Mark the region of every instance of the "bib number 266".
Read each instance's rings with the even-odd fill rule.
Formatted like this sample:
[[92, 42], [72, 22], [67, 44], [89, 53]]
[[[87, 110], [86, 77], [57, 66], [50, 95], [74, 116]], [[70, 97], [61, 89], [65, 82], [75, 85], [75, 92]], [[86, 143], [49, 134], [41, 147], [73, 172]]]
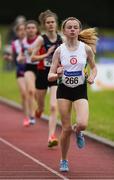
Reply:
[[78, 84], [78, 77], [65, 77], [65, 83], [68, 84]]

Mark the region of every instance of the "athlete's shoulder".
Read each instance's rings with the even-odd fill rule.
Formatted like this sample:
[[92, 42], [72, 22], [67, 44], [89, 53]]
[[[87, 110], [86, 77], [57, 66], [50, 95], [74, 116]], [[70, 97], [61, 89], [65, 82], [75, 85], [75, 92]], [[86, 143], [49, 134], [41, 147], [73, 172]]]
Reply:
[[61, 51], [61, 46], [62, 44], [56, 48], [55, 53], [60, 53]]
[[86, 43], [82, 42], [84, 41], [79, 41], [80, 45], [82, 46], [86, 46]]
[[11, 44], [16, 44], [19, 40], [20, 39], [17, 39], [13, 40]]
[[42, 36], [41, 34], [37, 36], [37, 39], [43, 39], [43, 34]]
[[92, 50], [90, 46], [86, 44], [85, 43], [85, 47], [86, 51], [91, 52]]
[[43, 39], [48, 39], [48, 36], [45, 34], [43, 34], [41, 35]]
[[25, 37], [22, 41], [22, 43], [26, 43], [27, 41], [27, 37]]
[[67, 47], [66, 46], [64, 41], [59, 47], [61, 48], [59, 49], [63, 48]]
[[60, 43], [60, 47], [59, 45], [55, 51], [59, 54], [62, 52], [60, 51], [64, 51], [65, 43], [62, 43], [61, 45]]
[[62, 39], [62, 37], [60, 33], [57, 33], [58, 38]]
[[63, 38], [61, 34], [59, 33], [57, 33], [57, 38], [61, 45], [62, 42], [63, 44]]
[[19, 39], [16, 39], [11, 42], [11, 46], [16, 48], [17, 45], [18, 47], [19, 43]]

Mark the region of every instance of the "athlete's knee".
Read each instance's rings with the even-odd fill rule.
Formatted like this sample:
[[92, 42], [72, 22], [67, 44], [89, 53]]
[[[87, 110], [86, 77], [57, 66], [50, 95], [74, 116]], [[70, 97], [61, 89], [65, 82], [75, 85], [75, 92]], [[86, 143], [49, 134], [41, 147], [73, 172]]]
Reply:
[[22, 91], [21, 96], [23, 100], [27, 99], [27, 93], [23, 92]]
[[72, 131], [72, 127], [70, 126], [63, 126], [62, 129], [63, 133], [66, 133], [70, 135]]
[[38, 100], [38, 107], [39, 111], [43, 112], [44, 111], [45, 103], [44, 105], [44, 100]]
[[38, 105], [38, 108], [40, 112], [44, 112], [44, 106]]
[[53, 112], [51, 113], [56, 112], [56, 106], [54, 105], [52, 105], [50, 109], [50, 111]]
[[87, 127], [88, 123], [86, 122], [81, 122], [77, 124], [79, 125], [77, 126], [79, 126], [81, 130], [85, 130]]
[[33, 89], [29, 89], [28, 92], [29, 95], [31, 96], [35, 96], [35, 90]]

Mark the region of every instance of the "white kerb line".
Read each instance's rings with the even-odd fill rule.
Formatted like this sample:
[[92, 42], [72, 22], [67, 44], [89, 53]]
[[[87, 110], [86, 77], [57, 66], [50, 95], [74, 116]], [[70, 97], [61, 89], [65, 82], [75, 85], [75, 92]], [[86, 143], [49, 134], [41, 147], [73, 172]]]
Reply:
[[18, 152], [30, 159], [36, 163], [40, 165], [54, 174], [61, 178], [65, 180], [70, 180], [68, 178], [62, 175], [48, 166], [36, 159], [27, 153], [15, 146], [9, 142], [2, 138], [0, 138], [0, 141], [7, 145]]

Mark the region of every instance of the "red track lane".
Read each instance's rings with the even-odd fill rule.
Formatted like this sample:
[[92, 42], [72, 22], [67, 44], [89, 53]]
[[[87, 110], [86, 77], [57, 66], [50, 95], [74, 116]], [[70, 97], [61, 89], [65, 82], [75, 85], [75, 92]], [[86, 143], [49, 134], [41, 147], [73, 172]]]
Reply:
[[[47, 147], [48, 129], [47, 121], [39, 119], [36, 125], [25, 128], [22, 125], [23, 113], [13, 108], [8, 106], [1, 103], [0, 106], [0, 179], [31, 179], [65, 179], [65, 177], [69, 179], [105, 179], [109, 180], [110, 179], [114, 179], [114, 149], [89, 138], [85, 137], [86, 141], [86, 146], [84, 149], [80, 150], [76, 147], [75, 138], [74, 134], [72, 133], [70, 150], [69, 151], [69, 165], [70, 171], [67, 173], [60, 173], [59, 170], [60, 148], [59, 146], [56, 148], [50, 149]], [[60, 127], [57, 127], [57, 134], [59, 139], [61, 129]]]

